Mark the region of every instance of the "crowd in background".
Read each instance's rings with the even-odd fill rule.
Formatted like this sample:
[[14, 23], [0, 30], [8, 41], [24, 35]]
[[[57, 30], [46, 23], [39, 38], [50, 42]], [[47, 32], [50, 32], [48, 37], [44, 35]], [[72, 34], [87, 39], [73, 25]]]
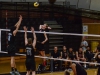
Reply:
[[[62, 51], [59, 51], [59, 49], [56, 45], [54, 48], [53, 52], [51, 52], [51, 56], [54, 58], [66, 59], [67, 60], [69, 56], [70, 57], [73, 57], [74, 55], [74, 60], [76, 61], [89, 62], [97, 62], [93, 60], [93, 58], [95, 54], [95, 52], [94, 54], [90, 47], [89, 45], [88, 47], [88, 43], [83, 37], [83, 39], [79, 48], [77, 51], [74, 51], [72, 47], [68, 48], [66, 47], [68, 46], [63, 46]], [[61, 65], [62, 67], [63, 63], [66, 70], [68, 64], [67, 61], [61, 61], [57, 60], [53, 60], [53, 67], [55, 71], [55, 67], [57, 63], [58, 65], [58, 70], [61, 70], [62, 69]], [[83, 63], [79, 63], [85, 68], [96, 67], [96, 65]]]

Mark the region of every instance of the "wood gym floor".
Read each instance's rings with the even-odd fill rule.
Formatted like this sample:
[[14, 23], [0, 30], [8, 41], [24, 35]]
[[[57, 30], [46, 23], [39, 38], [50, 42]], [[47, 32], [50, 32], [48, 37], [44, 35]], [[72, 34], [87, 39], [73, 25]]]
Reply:
[[[11, 75], [6, 73], [9, 73], [11, 69], [10, 68], [10, 58], [8, 57], [4, 58], [0, 58], [0, 75]], [[25, 75], [26, 70], [25, 65], [25, 57], [23, 56], [17, 56], [16, 59], [17, 68], [19, 72], [23, 72], [22, 73], [21, 75]], [[47, 73], [37, 74], [35, 75], [64, 75], [64, 71], [60, 71], [62, 72], [51, 72]], [[88, 74], [89, 75], [97, 75], [97, 69], [88, 69], [86, 70]], [[36, 58], [36, 66], [41, 63], [42, 60], [40, 58]], [[71, 74], [72, 75], [73, 75], [72, 71]]]

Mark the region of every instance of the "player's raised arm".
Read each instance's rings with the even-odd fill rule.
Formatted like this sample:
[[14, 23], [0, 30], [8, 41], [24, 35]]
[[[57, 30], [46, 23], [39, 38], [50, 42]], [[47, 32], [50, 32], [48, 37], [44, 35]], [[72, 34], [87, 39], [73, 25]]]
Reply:
[[25, 45], [29, 44], [28, 43], [27, 34], [27, 29], [25, 25], [23, 28], [25, 32], [24, 37], [25, 41]]
[[22, 21], [22, 16], [20, 14], [19, 20], [15, 25], [16, 28], [13, 33], [15, 36], [19, 28]]
[[34, 37], [33, 41], [33, 45], [32, 43], [34, 49], [35, 49], [36, 43], [36, 35], [34, 31], [34, 29], [35, 28], [31, 27], [31, 30], [33, 34], [33, 39]]
[[45, 39], [42, 43], [43, 45], [46, 41], [47, 43], [48, 38], [44, 30], [44, 35]]

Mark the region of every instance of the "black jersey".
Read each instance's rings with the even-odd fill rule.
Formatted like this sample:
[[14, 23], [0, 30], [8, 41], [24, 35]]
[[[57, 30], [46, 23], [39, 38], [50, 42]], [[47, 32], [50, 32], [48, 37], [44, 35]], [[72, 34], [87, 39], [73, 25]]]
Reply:
[[62, 58], [67, 58], [68, 54], [67, 52], [62, 51]]
[[77, 75], [87, 75], [87, 73], [81, 65], [77, 63], [75, 63], [76, 65], [76, 71]]
[[72, 52], [68, 52], [68, 56], [71, 57], [75, 56], [74, 55], [73, 50]]
[[9, 43], [10, 44], [14, 45], [15, 43], [15, 37], [17, 37], [13, 35], [13, 31], [17, 28], [13, 26], [13, 27], [10, 28], [10, 32], [11, 34], [10, 38]]
[[83, 58], [83, 52], [79, 52], [78, 50], [78, 57]]
[[37, 36], [37, 41], [39, 42], [43, 42], [45, 39], [44, 33], [38, 33]]
[[26, 59], [34, 59], [34, 54], [35, 56], [34, 50], [32, 45], [26, 45]]
[[53, 52], [52, 51], [51, 56], [53, 56], [53, 58], [58, 58], [60, 56], [60, 52], [56, 51], [58, 52]]
[[9, 44], [13, 44], [14, 46], [15, 42], [15, 39], [16, 35], [15, 37], [12, 32], [11, 34], [12, 34], [11, 36], [10, 39]]

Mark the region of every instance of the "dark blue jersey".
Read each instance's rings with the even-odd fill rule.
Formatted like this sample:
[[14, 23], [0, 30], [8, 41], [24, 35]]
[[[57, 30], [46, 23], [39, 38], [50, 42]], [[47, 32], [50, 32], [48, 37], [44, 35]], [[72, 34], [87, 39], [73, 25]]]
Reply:
[[16, 34], [14, 37], [13, 32], [16, 28], [15, 26], [14, 26], [10, 28], [10, 32], [11, 36], [10, 37], [9, 44], [15, 45], [13, 44], [15, 44], [15, 40]]
[[9, 39], [9, 44], [10, 44], [14, 45], [15, 43], [15, 38], [17, 37], [12, 34], [14, 33], [11, 33], [10, 40]]
[[35, 53], [32, 45], [26, 45], [26, 59], [34, 59], [34, 57]]
[[[46, 39], [45, 38], [44, 33], [38, 33], [37, 36], [37, 41], [41, 43], [42, 42]], [[45, 32], [43, 30], [40, 32]]]

